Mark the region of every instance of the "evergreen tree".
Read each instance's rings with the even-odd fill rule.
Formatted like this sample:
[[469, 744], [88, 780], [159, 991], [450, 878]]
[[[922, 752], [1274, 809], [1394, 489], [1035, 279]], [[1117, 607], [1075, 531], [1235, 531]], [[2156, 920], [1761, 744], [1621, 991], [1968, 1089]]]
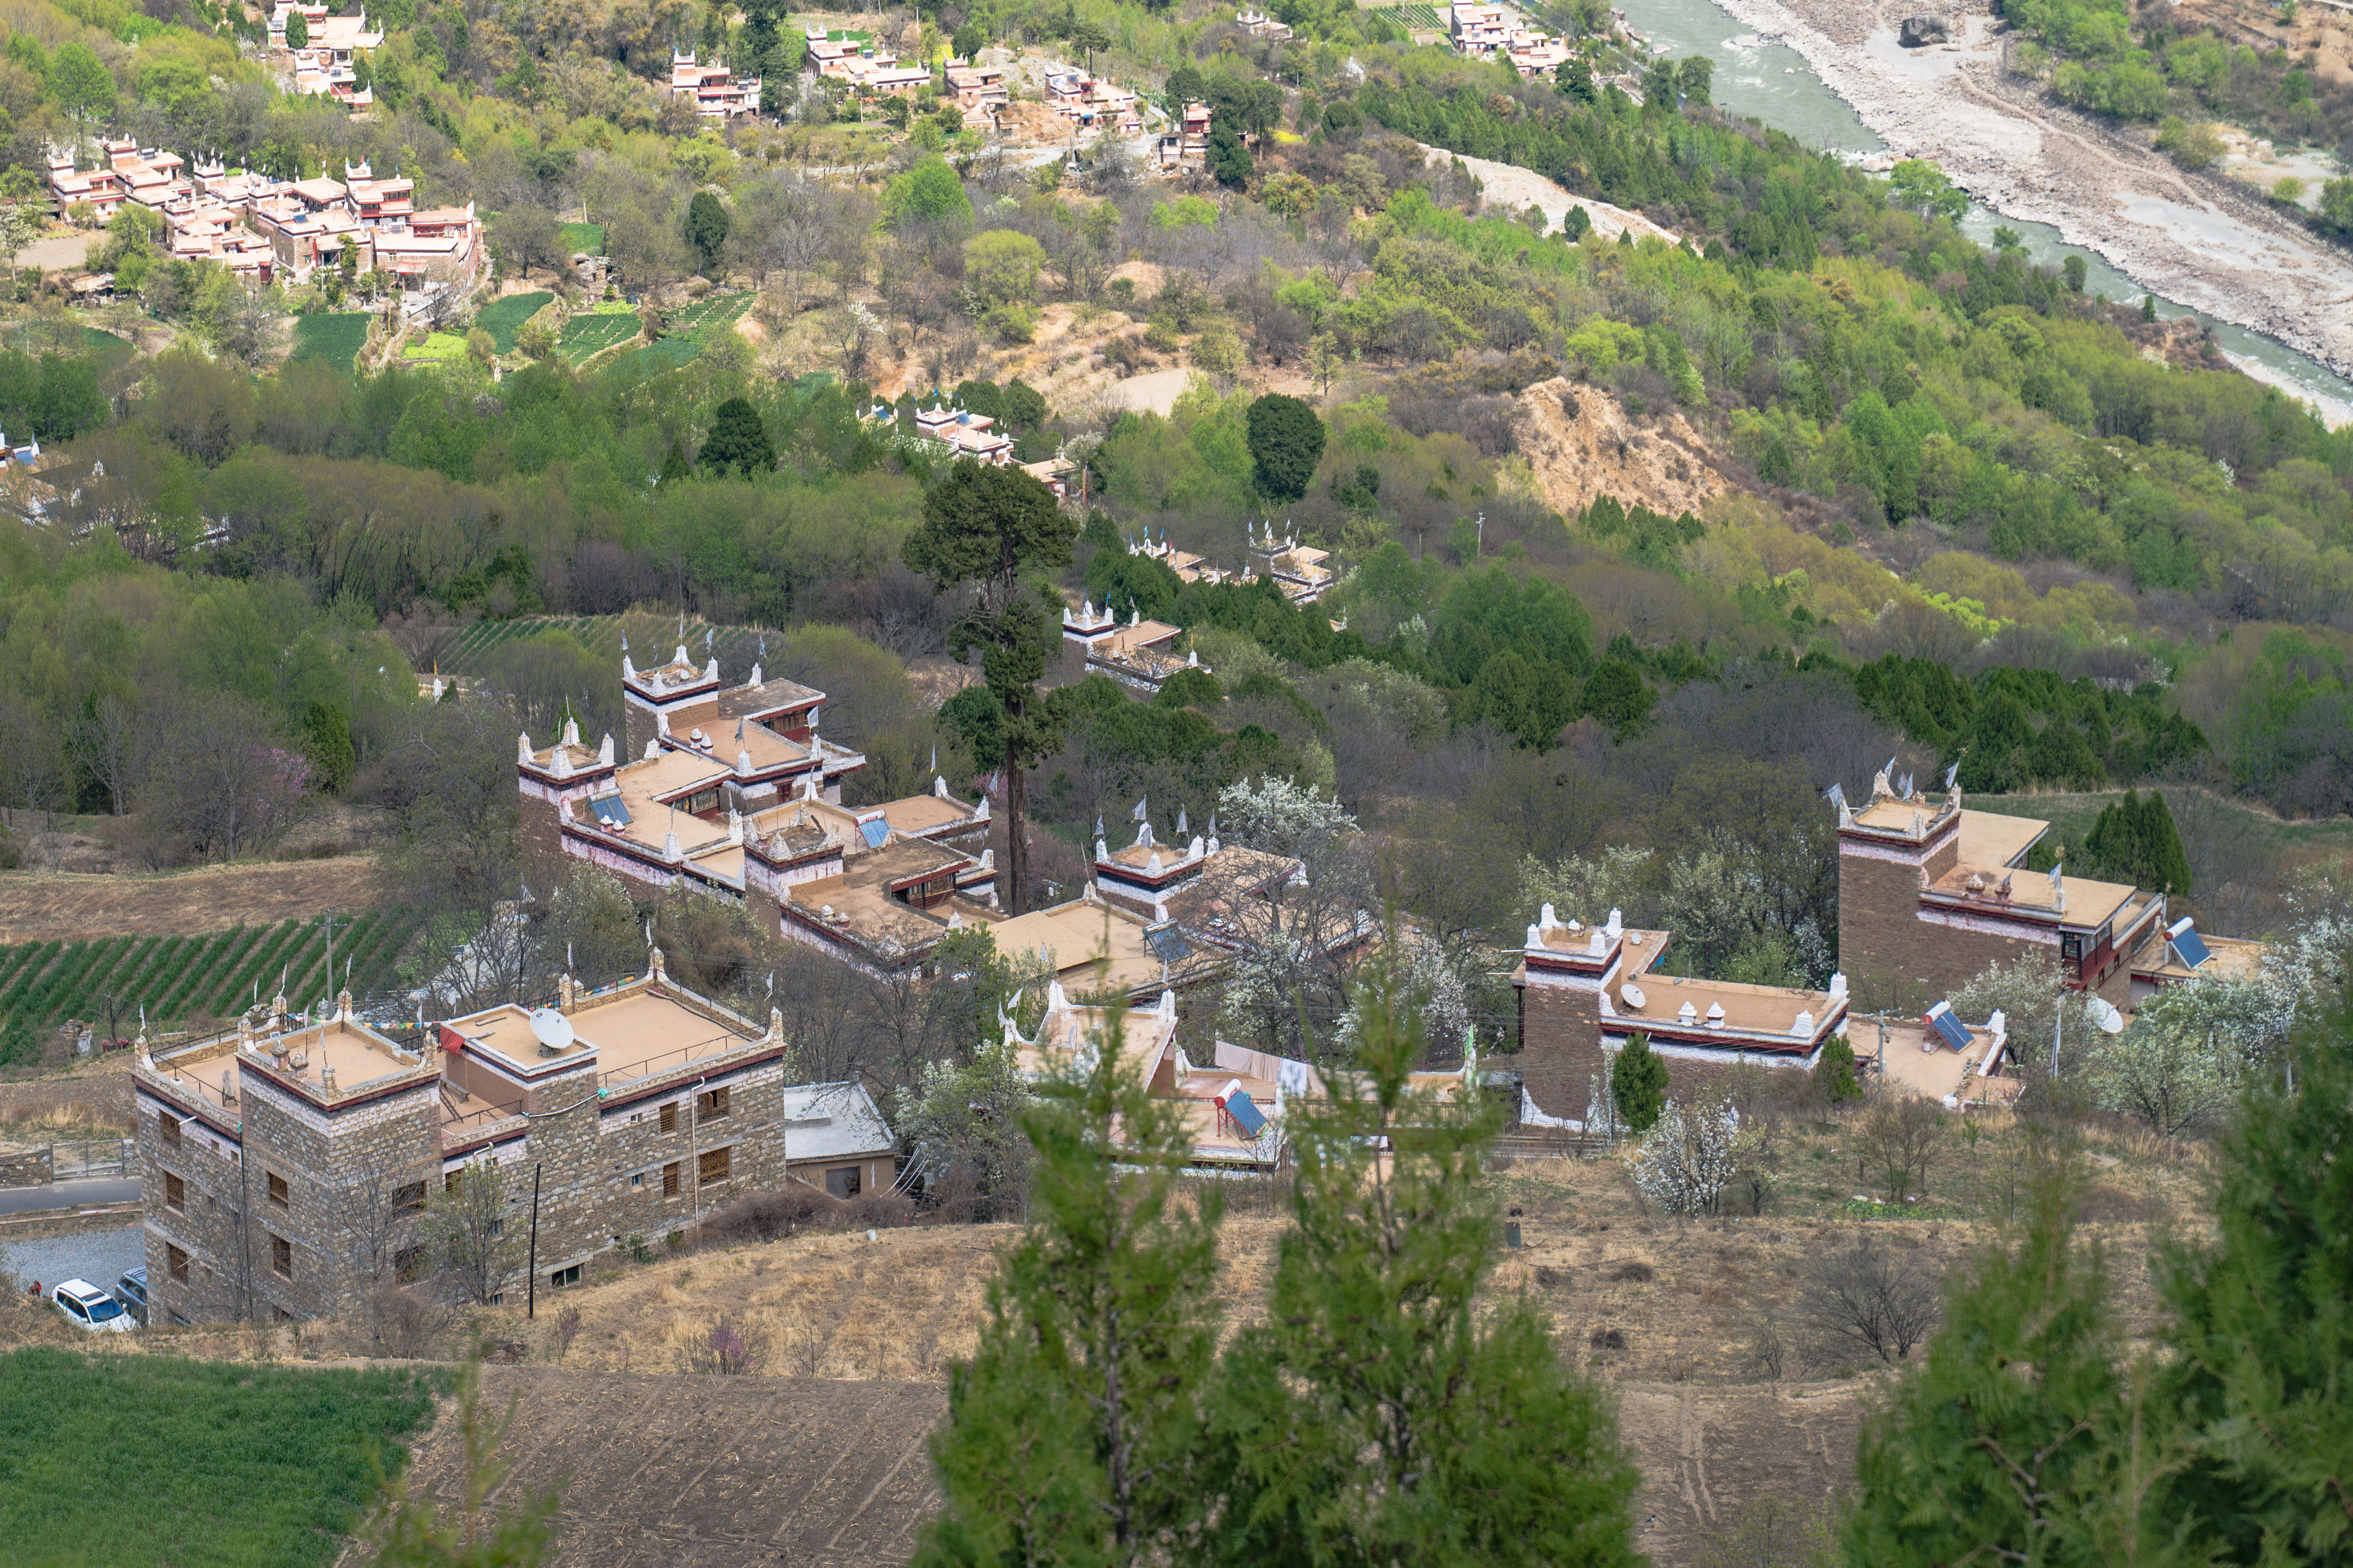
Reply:
[[1242, 133], [1229, 115], [1221, 112], [1213, 114], [1206, 159], [1211, 171], [1220, 184], [1234, 188], [1244, 186], [1255, 171], [1254, 160], [1244, 141]]
[[2152, 1405], [2150, 1368], [2126, 1362], [2101, 1251], [2073, 1235], [2084, 1183], [2079, 1156], [2064, 1139], [2036, 1123], [2024, 1124], [2030, 1197], [2018, 1232], [1996, 1244], [1947, 1297], [1943, 1331], [1862, 1434], [1857, 1471], [1862, 1491], [1843, 1530], [1846, 1562], [1862, 1568], [1978, 1563], [2164, 1565], [2196, 1561], [2167, 1522], [2161, 1481], [2178, 1458], [2178, 1444]]
[[1864, 1097], [1865, 1091], [1858, 1075], [1855, 1055], [1849, 1041], [1843, 1035], [1832, 1035], [1824, 1044], [1811, 1075], [1811, 1082], [1816, 1091], [1827, 1103], [1835, 1106], [1858, 1102]]
[[1023, 380], [1017, 377], [1007, 383], [1002, 395], [1003, 419], [1016, 429], [1025, 432], [1032, 431], [1044, 423], [1049, 412], [1043, 395]]
[[2189, 892], [2191, 879], [2186, 855], [2169, 809], [2161, 795], [2153, 790], [2144, 799], [2135, 790], [2103, 809], [2083, 845], [2092, 864], [2086, 868], [2145, 889], [2182, 896]]
[[1664, 1107], [1670, 1074], [1664, 1061], [1651, 1049], [1646, 1035], [1638, 1031], [1630, 1034], [1611, 1067], [1611, 1088], [1620, 1120], [1634, 1132], [1645, 1132], [1656, 1122]]
[[732, 397], [721, 403], [713, 412], [712, 429], [698, 453], [700, 462], [706, 471], [718, 476], [734, 468], [748, 479], [756, 471], [775, 469], [776, 459], [764, 422], [758, 411], [744, 397]]
[[2254, 1075], [2240, 1115], [2221, 1146], [2212, 1247], [2177, 1247], [2163, 1260], [2164, 1292], [2173, 1314], [2166, 1388], [2197, 1445], [2197, 1458], [2177, 1487], [2181, 1507], [2221, 1540], [2222, 1561], [2238, 1563], [2353, 1563], [2353, 1012], [2341, 1005], [2335, 1016], [2295, 1041], [2279, 1072]]
[[1018, 1563], [1113, 1564], [1157, 1562], [1206, 1515], [1199, 1473], [1201, 1392], [1213, 1365], [1218, 1316], [1216, 1234], [1221, 1206], [1216, 1185], [1186, 1177], [1193, 1143], [1185, 1106], [1149, 1096], [1145, 1069], [1128, 1058], [1118, 1010], [1107, 1036], [1092, 1042], [1095, 1058], [1068, 1078], [1045, 1085], [1024, 1123], [1035, 1152], [1030, 1223], [992, 1282], [976, 1356], [952, 1372], [948, 1418], [932, 1445], [946, 1505], [925, 1532], [917, 1564]]
[[686, 458], [680, 440], [674, 437], [670, 443], [659, 473], [658, 487], [664, 489], [691, 477], [692, 468]]
[[1246, 416], [1247, 439], [1252, 460], [1254, 482], [1261, 494], [1274, 500], [1296, 500], [1303, 498], [1324, 452], [1328, 434], [1312, 406], [1300, 399], [1281, 394], [1267, 394], [1251, 402]]
[[308, 709], [303, 724], [303, 748], [310, 760], [319, 784], [331, 793], [339, 793], [356, 769], [356, 754], [348, 716], [341, 708], [313, 701]]
[[1616, 739], [1625, 740], [1648, 721], [1655, 699], [1633, 665], [1615, 658], [1602, 661], [1588, 679], [1582, 696], [1583, 709], [1608, 726]]
[[1266, 1321], [1237, 1336], [1224, 1363], [1217, 1410], [1218, 1523], [1204, 1556], [1255, 1568], [1335, 1563], [1591, 1565], [1636, 1563], [1630, 1503], [1638, 1481], [1604, 1394], [1563, 1362], [1542, 1314], [1524, 1300], [1498, 1299], [1475, 1321], [1472, 1304], [1496, 1255], [1497, 1213], [1479, 1167], [1496, 1128], [1492, 1114], [1470, 1101], [1444, 1102], [1413, 1087], [1409, 1075], [1428, 1050], [1422, 997], [1409, 992], [1393, 949], [1358, 994], [1356, 1071], [1337, 1076], [1328, 1098], [1290, 1100], [1285, 1125], [1297, 1162], [1291, 1230], [1282, 1240]]
[[1008, 818], [1007, 903], [1010, 912], [1023, 912], [1029, 891], [1025, 772], [1056, 751], [1062, 738], [1040, 688], [1049, 652], [1060, 647], [1060, 600], [1049, 581], [1041, 584], [1036, 574], [1067, 566], [1072, 561], [1077, 526], [1042, 483], [1019, 468], [987, 467], [965, 459], [955, 464], [924, 500], [923, 524], [906, 538], [902, 555], [910, 568], [930, 578], [939, 593], [967, 583], [979, 590], [950, 632], [949, 651], [961, 661], [977, 652], [985, 682], [999, 704], [994, 738], [1003, 759]]
[[691, 200], [686, 221], [686, 237], [698, 254], [702, 273], [707, 277], [717, 278], [723, 250], [730, 229], [729, 213], [717, 196], [707, 191], [697, 191]]

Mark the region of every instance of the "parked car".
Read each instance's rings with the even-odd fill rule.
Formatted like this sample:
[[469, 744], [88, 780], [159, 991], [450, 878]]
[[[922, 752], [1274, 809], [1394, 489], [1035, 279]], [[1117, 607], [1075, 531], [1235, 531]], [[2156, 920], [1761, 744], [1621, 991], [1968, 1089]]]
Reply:
[[60, 1311], [78, 1326], [90, 1331], [131, 1331], [138, 1325], [121, 1302], [89, 1282], [75, 1278], [57, 1285], [51, 1297]]
[[141, 1265], [120, 1278], [115, 1294], [131, 1316], [143, 1326], [150, 1321], [146, 1266]]

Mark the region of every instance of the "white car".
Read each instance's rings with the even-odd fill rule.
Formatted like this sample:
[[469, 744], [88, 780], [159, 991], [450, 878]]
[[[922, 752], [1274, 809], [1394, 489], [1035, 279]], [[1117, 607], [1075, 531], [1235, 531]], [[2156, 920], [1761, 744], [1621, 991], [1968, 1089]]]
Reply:
[[89, 1331], [131, 1331], [138, 1325], [121, 1301], [86, 1280], [76, 1279], [58, 1283], [52, 1293], [54, 1302], [69, 1321]]

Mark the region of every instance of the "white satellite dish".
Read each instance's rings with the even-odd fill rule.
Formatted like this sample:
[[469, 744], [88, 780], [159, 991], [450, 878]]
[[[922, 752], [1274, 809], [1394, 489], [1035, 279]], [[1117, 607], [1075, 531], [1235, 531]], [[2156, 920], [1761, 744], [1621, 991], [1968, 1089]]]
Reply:
[[2118, 1009], [2104, 998], [2094, 996], [2087, 1000], [2085, 1009], [2087, 1015], [2095, 1026], [2105, 1033], [2113, 1035], [2121, 1032], [2125, 1026], [2125, 1021]]
[[539, 1042], [543, 1055], [559, 1055], [575, 1042], [575, 1033], [567, 1016], [555, 1009], [543, 1006], [533, 1011], [529, 1016], [531, 1029]]
[[1630, 982], [1620, 986], [1620, 997], [1630, 1010], [1640, 1011], [1646, 1004], [1645, 994], [1639, 986]]

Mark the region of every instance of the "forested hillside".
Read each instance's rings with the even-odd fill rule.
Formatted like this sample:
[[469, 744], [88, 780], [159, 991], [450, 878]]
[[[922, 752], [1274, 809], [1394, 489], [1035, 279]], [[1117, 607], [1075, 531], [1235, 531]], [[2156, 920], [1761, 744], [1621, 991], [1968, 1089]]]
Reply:
[[[0, 423], [39, 433], [55, 465], [20, 478], [1, 592], [8, 803], [125, 820], [151, 864], [263, 852], [301, 802], [336, 798], [378, 824], [412, 895], [448, 905], [433, 942], [477, 930], [521, 874], [505, 784], [516, 728], [619, 728], [614, 673], [625, 633], [654, 647], [689, 616], [835, 695], [875, 798], [1003, 773], [1006, 710], [944, 658], [967, 591], [935, 593], [907, 551], [950, 464], [913, 424], [935, 394], [999, 421], [1020, 461], [1069, 460], [1077, 543], [1057, 589], [1178, 626], [1206, 669], [1148, 700], [1050, 657], [1051, 731], [1024, 745], [1041, 894], [1075, 889], [1096, 820], [1134, 805], [1204, 820], [1226, 785], [1271, 773], [1335, 793], [1375, 847], [1346, 875], [1423, 918], [1489, 1005], [1504, 1005], [1474, 952], [1545, 896], [1641, 906], [1692, 932], [1686, 963], [1753, 978], [1826, 977], [1837, 961], [1823, 788], [1883, 763], [1985, 793], [2160, 784], [2178, 798], [2194, 869], [2237, 920], [2276, 921], [2298, 853], [2244, 854], [2238, 805], [2327, 816], [2348, 805], [2353, 440], [2233, 371], [2200, 335], [1958, 233], [1958, 195], [1926, 164], [1868, 175], [1711, 107], [1704, 63], [1651, 60], [1590, 5], [1555, 16], [1572, 58], [1543, 77], [1407, 43], [1397, 16], [1293, 5], [1284, 42], [1193, 6], [987, 7], [818, 20], [923, 59], [1082, 60], [1139, 89], [1156, 124], [1196, 100], [1212, 106], [1207, 156], [1166, 178], [1111, 135], [1061, 155], [964, 119], [938, 80], [895, 99], [798, 73], [806, 18], [769, 9], [387, 7], [367, 115], [281, 90], [254, 13], [68, 11], [28, 2], [3, 24], [11, 192], [39, 188], [50, 149], [114, 132], [276, 175], [336, 178], [362, 158], [417, 181], [417, 205], [477, 203], [493, 264], [413, 321], [368, 277], [328, 268], [253, 290], [211, 262], [174, 258], [135, 211], [94, 237], [116, 301], [73, 311], [37, 268], [21, 269], [0, 375]], [[1688, 513], [1633, 488], [1564, 515], [1518, 437], [1538, 386], [1573, 420], [1608, 418], [1621, 455], [1681, 431], [1714, 500]], [[1148, 540], [1234, 570], [1268, 526], [1332, 553], [1330, 594], [1301, 605], [1272, 585], [1188, 582], [1136, 549]], [[177, 785], [212, 735], [268, 737], [267, 811], [223, 822]], [[759, 115], [705, 120], [662, 87], [673, 44], [765, 71]], [[1452, 154], [1521, 164], [1572, 197], [1566, 226], [1495, 202]], [[464, 646], [466, 689], [435, 708], [414, 679]], [[1123, 390], [1154, 374], [1190, 380], [1173, 398]], [[1673, 237], [1608, 239], [1632, 214]]]

